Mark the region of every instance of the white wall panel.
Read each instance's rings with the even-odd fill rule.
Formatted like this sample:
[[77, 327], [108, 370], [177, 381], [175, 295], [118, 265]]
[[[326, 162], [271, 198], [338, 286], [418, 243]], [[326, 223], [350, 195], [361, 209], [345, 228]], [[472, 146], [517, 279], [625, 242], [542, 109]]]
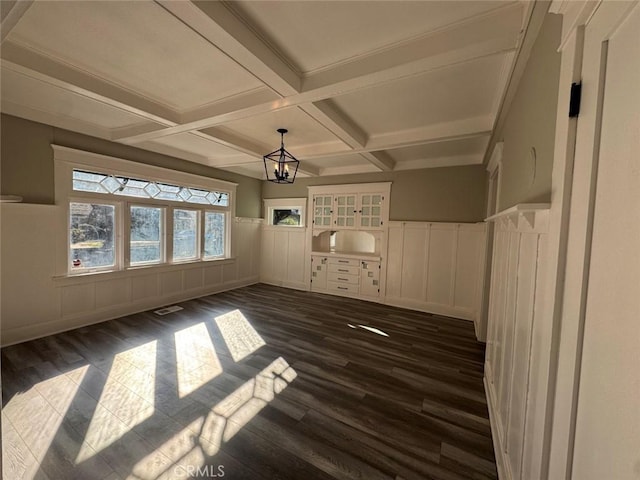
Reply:
[[431, 228], [427, 274], [427, 302], [442, 305], [452, 305], [453, 282], [456, 269], [455, 263], [455, 254], [457, 230], [455, 225], [450, 225], [446, 226], [438, 225]]
[[496, 456], [500, 478], [526, 480], [523, 471], [526, 443], [529, 431], [533, 427], [527, 415], [532, 408], [535, 392], [530, 386], [532, 380], [538, 384], [545, 381], [535, 369], [537, 357], [531, 355], [536, 314], [540, 311], [542, 284], [545, 258], [542, 254], [547, 235], [548, 209], [538, 208], [525, 213], [517, 208], [495, 219], [495, 234], [485, 369], [485, 383]]
[[[70, 286], [61, 290], [62, 295], [61, 299], [63, 316], [71, 316], [79, 313], [88, 312], [93, 312], [95, 309], [95, 285], [93, 282], [89, 282]], [[7, 300], [3, 296], [3, 301]]]
[[388, 249], [387, 262], [386, 294], [390, 297], [399, 298], [401, 294], [403, 247], [404, 239], [403, 241], [404, 230], [403, 225], [397, 222], [393, 222], [389, 225], [388, 234], [388, 242], [390, 246]]
[[1, 222], [0, 235], [1, 255], [0, 259], [1, 267], [0, 271], [1, 287], [0, 315], [3, 329], [31, 325], [54, 320], [59, 317], [61, 306], [60, 292], [56, 290], [51, 280], [55, 273], [56, 244], [52, 239], [51, 233], [57, 229], [57, 207], [47, 205], [11, 204], [0, 204], [0, 218]]
[[180, 271], [174, 271], [164, 272], [160, 274], [161, 294], [164, 296], [170, 296], [180, 292], [183, 288], [182, 277], [183, 279], [183, 273], [180, 269]]
[[150, 275], [145, 275], [133, 277], [131, 279], [131, 300], [135, 302], [159, 296], [160, 289], [159, 288], [159, 274], [152, 274]]
[[307, 228], [301, 228], [263, 225], [262, 234], [260, 279], [263, 283], [305, 290], [309, 290], [310, 286], [309, 278], [310, 266], [306, 264], [309, 259], [307, 255]]
[[477, 227], [473, 226], [469, 227], [462, 225], [458, 230], [455, 266], [456, 264], [455, 276], [454, 299], [454, 304], [472, 310], [478, 305], [479, 299], [481, 279], [477, 279], [477, 273], [482, 267], [485, 247], [483, 235], [477, 235]]
[[305, 264], [306, 260], [305, 251], [305, 240], [306, 234], [303, 229], [289, 232], [288, 239], [287, 268], [287, 281], [292, 283], [305, 284]]
[[204, 280], [205, 286], [214, 286], [221, 285], [223, 281], [222, 272], [222, 265], [213, 265], [204, 267]]
[[[287, 231], [278, 230], [274, 231], [274, 247], [272, 253], [273, 262], [272, 264], [273, 278], [280, 279], [285, 282], [288, 279], [289, 275], [288, 271], [290, 250], [289, 245], [289, 232], [287, 228]], [[297, 250], [296, 245], [290, 245], [293, 251]]]
[[422, 222], [389, 222], [388, 258], [386, 284], [385, 303], [392, 305], [471, 320], [478, 318], [480, 306], [482, 281], [484, 273], [484, 249], [486, 229], [484, 224], [461, 224]]
[[186, 269], [183, 272], [184, 290], [190, 290], [198, 288], [202, 288], [203, 284], [203, 270], [200, 266], [196, 268]]
[[427, 275], [426, 263], [429, 244], [429, 228], [423, 224], [421, 225], [409, 225], [405, 227], [402, 250], [403, 252], [401, 286], [401, 297], [416, 300], [426, 301], [426, 294], [425, 283]]
[[517, 275], [518, 283], [514, 328], [513, 345], [513, 353], [510, 374], [511, 382], [509, 396], [509, 416], [507, 420], [506, 444], [510, 446], [509, 459], [514, 478], [521, 478], [521, 464], [524, 442], [524, 433], [526, 406], [529, 378], [531, 333], [533, 325], [533, 320], [538, 253], [539, 235], [535, 234], [522, 234], [520, 244], [518, 271]]
[[131, 285], [130, 278], [123, 278], [119, 279], [108, 280], [95, 283], [95, 300], [97, 309], [105, 308], [113, 305], [117, 305], [130, 302], [132, 297], [131, 290]]

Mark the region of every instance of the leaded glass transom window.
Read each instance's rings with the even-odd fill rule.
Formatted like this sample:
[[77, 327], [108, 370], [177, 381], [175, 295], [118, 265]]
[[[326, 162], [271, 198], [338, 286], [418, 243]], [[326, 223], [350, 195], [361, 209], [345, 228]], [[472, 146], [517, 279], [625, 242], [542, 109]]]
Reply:
[[155, 199], [206, 205], [211, 205], [225, 207], [229, 206], [229, 194], [225, 192], [209, 191], [193, 187], [174, 185], [148, 180], [144, 180], [114, 175], [105, 174], [73, 169], [73, 190], [77, 191], [126, 196], [130, 197]]

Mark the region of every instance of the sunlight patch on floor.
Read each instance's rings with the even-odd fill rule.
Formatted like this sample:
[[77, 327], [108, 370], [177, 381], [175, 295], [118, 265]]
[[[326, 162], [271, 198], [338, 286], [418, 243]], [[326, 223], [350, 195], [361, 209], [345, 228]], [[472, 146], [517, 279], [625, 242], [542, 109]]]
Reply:
[[[76, 459], [76, 463], [80, 463], [106, 448], [121, 438], [134, 427], [153, 415], [154, 411], [155, 391], [155, 369], [157, 350], [157, 343], [155, 340], [115, 355], [108, 375], [85, 437], [85, 441]], [[136, 364], [145, 369], [138, 368]]]
[[215, 320], [221, 333], [232, 356], [237, 363], [266, 344], [265, 342], [245, 317], [240, 310], [235, 310], [215, 318]]
[[178, 382], [178, 390], [179, 398], [183, 398], [222, 373], [222, 367], [217, 355], [206, 325], [202, 322], [191, 327], [175, 332], [176, 362]]
[[349, 323], [348, 322], [347, 326], [353, 329], [361, 328], [371, 332], [382, 336], [389, 337], [389, 335], [383, 331], [377, 328], [365, 325], [359, 324], [357, 326]]
[[389, 337], [389, 335], [383, 331], [377, 328], [365, 325], [358, 325], [358, 327], [379, 335]]
[[[137, 478], [160, 480], [190, 477], [187, 473], [205, 465], [206, 457], [212, 457], [218, 453], [223, 442], [227, 442], [234, 436], [297, 377], [297, 372], [280, 356], [268, 366], [242, 385], [213, 407], [208, 414], [195, 420], [188, 426], [174, 435], [155, 451], [135, 465], [131, 473]], [[159, 453], [170, 460], [171, 464], [160, 473], [156, 470], [150, 471], [144, 465], [157, 466], [150, 459]]]
[[36, 384], [27, 391], [18, 393], [8, 401], [2, 411], [2, 434], [3, 478], [32, 478], [36, 473], [40, 463], [44, 458], [75, 396], [81, 382], [89, 367], [83, 366], [70, 372], [52, 377]]

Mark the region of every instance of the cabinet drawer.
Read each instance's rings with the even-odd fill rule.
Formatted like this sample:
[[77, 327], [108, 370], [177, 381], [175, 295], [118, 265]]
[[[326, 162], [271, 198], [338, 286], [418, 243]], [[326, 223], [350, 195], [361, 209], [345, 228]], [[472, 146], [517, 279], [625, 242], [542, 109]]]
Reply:
[[331, 265], [356, 266], [357, 268], [360, 264], [360, 260], [356, 259], [340, 258], [335, 258], [329, 257], [328, 262]]
[[345, 293], [358, 294], [359, 292], [359, 284], [337, 283], [329, 281], [326, 288], [330, 291], [333, 291], [341, 293]]
[[330, 282], [338, 283], [357, 284], [360, 282], [359, 275], [353, 275], [342, 273], [333, 272], [329, 272], [327, 277]]
[[329, 268], [328, 271], [334, 273], [342, 274], [359, 275], [360, 269], [358, 266], [354, 266], [338, 264], [329, 264]]

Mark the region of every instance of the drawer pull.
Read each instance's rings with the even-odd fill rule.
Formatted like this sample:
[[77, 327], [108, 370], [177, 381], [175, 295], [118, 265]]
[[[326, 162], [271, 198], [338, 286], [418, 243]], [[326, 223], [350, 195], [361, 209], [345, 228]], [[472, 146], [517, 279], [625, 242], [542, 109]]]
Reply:
[[336, 279], [343, 281], [347, 281], [349, 280], [345, 278], [341, 278], [339, 277]]
[[336, 269], [340, 272], [348, 273], [350, 271], [346, 269]]
[[338, 260], [338, 263], [349, 263], [349, 260]]
[[345, 287], [338, 286], [337, 289], [344, 290], [349, 290], [347, 289], [349, 288]]

